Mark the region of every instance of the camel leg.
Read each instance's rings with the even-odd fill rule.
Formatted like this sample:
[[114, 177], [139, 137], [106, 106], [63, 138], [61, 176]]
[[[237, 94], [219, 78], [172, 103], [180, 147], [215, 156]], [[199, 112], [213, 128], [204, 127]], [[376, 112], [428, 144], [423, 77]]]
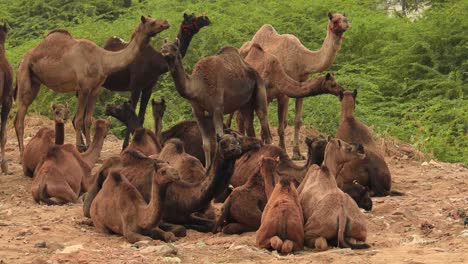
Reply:
[[246, 131], [245, 130], [244, 118], [245, 119], [242, 113], [238, 111], [235, 113], [236, 123], [237, 128], [238, 132], [242, 135], [245, 135]]
[[177, 237], [171, 232], [166, 232], [161, 229], [158, 227], [151, 229], [149, 233], [149, 236], [154, 239], [162, 240], [166, 242], [172, 242], [177, 240]]
[[225, 234], [240, 234], [246, 232], [255, 231], [255, 229], [249, 227], [239, 223], [230, 223], [228, 224], [222, 228], [222, 232]]
[[86, 149], [86, 145], [85, 145], [82, 137], [82, 133], [84, 129], [85, 108], [86, 108], [87, 101], [88, 95], [86, 94], [87, 93], [79, 92], [78, 97], [78, 102], [77, 111], [73, 120], [73, 124], [75, 129], [76, 139], [76, 145], [79, 151], [85, 151]]
[[272, 138], [269, 127], [267, 105], [268, 105], [267, 100], [267, 96], [265, 86], [264, 88], [263, 83], [260, 87], [260, 84], [256, 89], [255, 104], [255, 111], [260, 122], [261, 128], [261, 136], [263, 141], [267, 144], [271, 144], [272, 142]]
[[239, 124], [243, 124], [242, 129], [244, 131], [240, 132], [244, 135], [245, 134], [250, 137], [255, 137], [255, 132], [253, 118], [253, 113], [251, 109], [250, 108], [241, 110], [239, 116]]
[[147, 106], [150, 98], [151, 96], [152, 88], [150, 85], [150, 87], [143, 89], [141, 94], [140, 105], [138, 116], [141, 125], [142, 127], [144, 123]]
[[15, 129], [18, 141], [19, 148], [20, 152], [20, 161], [22, 162], [24, 147], [23, 138], [24, 140], [24, 121], [28, 108], [33, 101], [36, 97], [40, 89], [40, 83], [32, 82], [28, 74], [27, 78], [21, 74], [18, 73], [17, 80], [18, 91], [17, 92], [17, 113], [15, 117]]
[[192, 213], [189, 217], [189, 224], [184, 224], [185, 227], [191, 229], [193, 229], [197, 231], [206, 233], [212, 231], [215, 223], [214, 222], [213, 220], [207, 219], [193, 215]]
[[172, 233], [177, 237], [185, 237], [186, 235], [186, 228], [183, 226], [160, 221], [159, 226], [159, 228], [167, 232], [171, 232]]
[[211, 140], [209, 136], [210, 134], [209, 129], [206, 125], [204, 121], [204, 110], [196, 107], [192, 106], [192, 111], [197, 121], [197, 123], [199, 127], [202, 138], [203, 146], [205, 157], [205, 167], [207, 168], [210, 166], [211, 162]]
[[283, 96], [285, 97], [279, 97], [277, 101], [278, 105], [278, 129], [279, 141], [279, 145], [282, 149], [286, 149], [285, 146], [285, 129], [287, 124], [288, 106], [288, 97]]
[[299, 135], [302, 124], [302, 116], [303, 98], [297, 98], [296, 101], [295, 110], [294, 131], [293, 153], [293, 155], [292, 160], [303, 160], [306, 158], [300, 153], [299, 140]]
[[226, 128], [231, 128], [232, 122], [232, 120], [235, 114], [236, 116], [237, 112], [232, 112], [234, 113], [230, 113], [226, 119], [226, 122], [225, 120], [224, 124]]
[[1, 117], [0, 139], [1, 149], [1, 158], [0, 156], [1, 163], [1, 167], [2, 173], [7, 174], [8, 174], [8, 164], [6, 159], [5, 158], [5, 150], [7, 138], [7, 123], [8, 117], [12, 104], [12, 99], [13, 98], [9, 97], [4, 99], [6, 101], [2, 104]]
[[217, 136], [222, 136], [224, 135], [223, 122], [223, 109], [221, 108], [215, 108], [214, 112], [213, 113], [213, 122], [215, 130]]
[[86, 140], [87, 147], [89, 147], [91, 143], [91, 128], [93, 121], [93, 116], [96, 106], [96, 101], [97, 101], [100, 89], [100, 85], [99, 88], [93, 90], [88, 97], [88, 99], [86, 105], [84, 120], [84, 132]]
[[270, 241], [271, 248], [274, 248], [272, 249], [279, 251], [277, 252], [281, 252], [282, 247], [283, 245], [283, 241], [277, 236], [273, 236], [275, 237], [270, 238], [269, 243]]

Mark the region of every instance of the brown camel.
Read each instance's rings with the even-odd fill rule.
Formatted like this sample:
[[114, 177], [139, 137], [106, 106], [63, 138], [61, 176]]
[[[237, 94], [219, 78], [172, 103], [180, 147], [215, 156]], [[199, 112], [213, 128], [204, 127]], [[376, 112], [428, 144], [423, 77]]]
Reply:
[[[143, 126], [146, 109], [153, 89], [160, 76], [168, 71], [167, 65], [160, 52], [156, 51], [150, 44], [147, 44], [130, 64], [121, 70], [113, 73], [108, 76], [103, 85], [107, 89], [113, 91], [131, 91], [130, 101], [134, 110], [140, 100], [140, 105], [138, 119]], [[178, 35], [181, 45], [181, 54], [183, 58], [194, 35], [202, 28], [212, 23], [206, 15], [199, 16], [184, 14], [182, 23], [181, 23]], [[114, 51], [118, 51], [126, 48], [130, 44], [115, 36], [108, 39], [104, 45], [104, 49]], [[129, 133], [128, 130], [124, 141], [123, 150], [129, 142]]]
[[12, 94], [13, 77], [13, 73], [12, 68], [8, 61], [6, 57], [5, 50], [5, 43], [7, 36], [8, 28], [5, 22], [3, 25], [0, 25], [0, 102], [1, 106], [0, 145], [1, 150], [0, 153], [0, 160], [2, 173], [8, 174], [8, 165], [7, 161], [5, 157], [5, 149], [7, 137], [7, 126], [8, 116], [11, 109], [13, 97]]
[[[277, 98], [278, 104], [278, 124], [279, 146], [285, 149], [284, 131], [287, 121], [287, 105], [289, 97], [296, 98], [301, 98], [309, 96], [316, 96], [322, 94], [332, 94], [338, 96], [340, 91], [342, 91], [341, 87], [336, 81], [334, 76], [329, 73], [325, 75], [305, 81], [301, 83], [290, 77], [284, 70], [280, 62], [276, 56], [265, 51], [257, 44], [253, 44], [248, 54], [245, 58], [245, 61], [256, 70], [265, 82], [268, 103]], [[239, 132], [244, 133], [243, 120], [242, 116], [238, 116], [237, 121]]]
[[262, 212], [275, 186], [276, 182], [279, 182], [279, 177], [276, 172], [276, 168], [279, 162], [279, 156], [275, 159], [262, 156], [259, 171], [250, 177], [247, 182], [243, 185], [235, 188], [229, 196], [223, 206], [222, 213], [218, 219], [213, 231], [215, 233], [221, 230], [225, 234], [239, 234], [244, 232], [255, 231], [260, 227]]
[[261, 224], [256, 234], [256, 243], [259, 247], [263, 248], [276, 250], [281, 253], [286, 254], [303, 249], [304, 245], [304, 231], [303, 227], [304, 223], [302, 208], [298, 198], [298, 193], [293, 183], [286, 178], [282, 178], [276, 185], [262, 214]]
[[103, 233], [111, 233], [121, 234], [126, 238], [128, 242], [133, 243], [142, 240], [160, 239], [168, 242], [177, 240], [173, 233], [162, 231], [158, 226], [163, 211], [165, 194], [168, 184], [174, 181], [178, 180], [178, 174], [171, 171], [171, 167], [166, 163], [148, 158], [130, 149], [127, 153], [133, 153], [134, 157], [132, 163], [136, 166], [138, 171], [144, 173], [139, 176], [147, 178], [145, 182], [151, 182], [150, 189], [150, 202], [146, 202], [137, 188], [128, 181], [123, 172], [115, 169], [111, 171], [103, 184], [102, 188], [95, 198], [90, 211], [91, 218], [97, 230]]
[[67, 105], [57, 104], [53, 104], [51, 108], [52, 108], [52, 112], [55, 123], [55, 131], [48, 127], [44, 127], [40, 128], [36, 135], [29, 141], [25, 148], [22, 162], [23, 170], [25, 176], [32, 177], [36, 167], [48, 152], [49, 147], [55, 144], [60, 145], [64, 144], [64, 126], [68, 118], [69, 110]]
[[[341, 47], [343, 38], [343, 34], [349, 27], [349, 23], [347, 17], [343, 14], [336, 13], [334, 14], [328, 13], [329, 22], [327, 26], [327, 35], [319, 51], [311, 51], [302, 45], [299, 39], [293, 35], [289, 34], [278, 34], [276, 30], [271, 25], [265, 24], [259, 29], [251, 40], [243, 44], [239, 51], [242, 57], [246, 58], [253, 44], [257, 44], [266, 52], [276, 56], [288, 76], [297, 81], [302, 82], [306, 80], [309, 74], [324, 71], [330, 67], [333, 63], [337, 53]], [[296, 99], [296, 107], [294, 124], [295, 130], [294, 137], [293, 160], [303, 159], [299, 147], [299, 131], [302, 124], [302, 112], [303, 98]], [[281, 112], [287, 112], [287, 96], [282, 103], [286, 109]], [[286, 120], [284, 120], [283, 128], [286, 126]]]
[[345, 163], [358, 159], [362, 159], [365, 157], [363, 145], [349, 144], [339, 139], [333, 139], [329, 138], [329, 142], [326, 147], [324, 161], [321, 167], [315, 166], [309, 170], [304, 180], [298, 188], [299, 196], [303, 211], [305, 222], [304, 229], [305, 235], [304, 240], [306, 246], [320, 250], [327, 250], [329, 241], [335, 241], [338, 247], [349, 247], [353, 249], [368, 248], [368, 244], [354, 244], [348, 241], [352, 238], [359, 241], [365, 241], [367, 235], [365, 218], [354, 200], [337, 187], [335, 176]]
[[89, 40], [81, 39], [74, 39], [66, 30], [55, 30], [50, 32], [38, 46], [28, 51], [23, 57], [17, 72], [17, 90], [18, 110], [15, 120], [15, 128], [18, 139], [21, 159], [23, 154], [24, 119], [28, 108], [37, 95], [42, 84], [56, 92], [76, 92], [78, 96], [78, 108], [73, 123], [76, 130], [76, 143], [80, 150], [86, 149], [81, 134], [85, 135], [87, 146], [91, 143], [90, 130], [96, 102], [100, 87], [108, 75], [122, 69], [133, 61], [142, 48], [146, 46], [151, 38], [160, 32], [169, 28], [169, 23], [165, 20], [141, 16], [141, 22], [135, 30], [133, 39], [125, 49], [117, 52], [106, 51]]
[[[202, 137], [205, 156], [205, 166], [208, 167], [211, 163], [210, 152], [212, 139], [209, 138], [209, 128], [203, 122], [206, 111], [212, 118], [211, 122], [215, 128], [215, 134], [219, 136], [223, 136], [223, 114], [231, 113], [237, 110], [246, 111], [248, 116], [247, 120], [252, 119], [251, 110], [253, 105], [261, 124], [262, 130], [262, 138], [266, 143], [270, 144], [272, 140], [269, 129], [267, 111], [266, 91], [261, 78], [256, 71], [245, 63], [235, 48], [226, 46], [219, 51], [216, 55], [210, 56], [200, 60], [195, 66], [191, 75], [187, 75], [183, 67], [178, 42], [164, 44], [161, 52], [168, 64], [169, 69], [174, 80], [176, 88], [180, 95], [190, 101], [193, 113], [198, 123]], [[252, 131], [248, 131], [248, 136], [253, 136]]]
[[368, 188], [371, 196], [401, 195], [401, 192], [391, 191], [391, 174], [383, 156], [380, 152], [373, 138], [369, 128], [361, 122], [354, 116], [355, 102], [357, 94], [356, 90], [354, 92], [348, 91], [340, 93], [341, 106], [341, 121], [337, 132], [336, 137], [348, 142], [353, 142], [362, 144], [365, 148], [366, 158], [362, 160], [355, 160], [344, 165], [343, 169], [335, 177], [339, 187], [343, 189], [345, 185], [349, 185], [356, 181], [361, 185]]
[[76, 147], [72, 144], [54, 145], [49, 148], [45, 157], [35, 170], [31, 189], [34, 200], [38, 203], [42, 201], [49, 205], [75, 202], [81, 192], [86, 192], [94, 181], [91, 177], [91, 170], [98, 159], [106, 136], [111, 123], [107, 120], [99, 119], [95, 121], [95, 132], [92, 144], [88, 150], [83, 153], [79, 153]]

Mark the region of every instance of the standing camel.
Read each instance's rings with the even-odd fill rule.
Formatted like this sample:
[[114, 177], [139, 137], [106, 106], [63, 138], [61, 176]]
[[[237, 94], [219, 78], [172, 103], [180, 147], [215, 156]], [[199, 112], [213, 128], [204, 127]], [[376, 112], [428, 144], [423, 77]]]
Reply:
[[[135, 110], [140, 99], [140, 106], [138, 116], [139, 122], [143, 125], [147, 106], [153, 88], [157, 82], [160, 76], [168, 71], [167, 65], [160, 52], [156, 51], [150, 44], [147, 44], [136, 57], [134, 61], [121, 70], [114, 73], [108, 76], [103, 85], [107, 89], [113, 91], [131, 91], [130, 103]], [[202, 28], [211, 24], [209, 18], [205, 15], [197, 17], [193, 14], [184, 14], [184, 19], [181, 24], [178, 35], [181, 45], [180, 51], [183, 58], [194, 35]], [[108, 39], [104, 45], [104, 49], [112, 51], [118, 51], [126, 48], [130, 44], [115, 36]], [[127, 129], [125, 139], [123, 144], [123, 148], [127, 147], [129, 140], [129, 132]]]
[[87, 146], [91, 142], [90, 131], [92, 119], [99, 90], [108, 75], [119, 70], [132, 63], [142, 48], [146, 46], [151, 38], [160, 32], [169, 28], [169, 23], [165, 20], [141, 16], [141, 22], [135, 30], [133, 39], [125, 49], [117, 52], [106, 51], [89, 40], [81, 39], [75, 39], [65, 30], [52, 30], [38, 46], [28, 51], [22, 59], [17, 74], [17, 89], [16, 94], [18, 102], [18, 110], [15, 119], [15, 128], [18, 139], [20, 152], [20, 159], [22, 159], [24, 147], [23, 143], [24, 129], [24, 119], [28, 108], [37, 95], [42, 84], [56, 92], [76, 92], [78, 96], [78, 109], [73, 121], [76, 132], [76, 144], [82, 150], [86, 149], [81, 134], [85, 135]]
[[[319, 51], [312, 51], [303, 46], [298, 38], [290, 34], [278, 34], [276, 30], [271, 25], [265, 24], [255, 34], [251, 41], [244, 43], [240, 50], [241, 56], [246, 58], [253, 44], [258, 44], [264, 51], [275, 55], [288, 75], [295, 80], [301, 82], [305, 81], [310, 73], [321, 72], [329, 68], [335, 60], [336, 55], [341, 47], [343, 38], [343, 34], [349, 27], [349, 23], [345, 14], [334, 13], [336, 14], [328, 13], [329, 21], [327, 28], [327, 35]], [[303, 99], [296, 99], [296, 110], [294, 124], [295, 128], [294, 137], [293, 160], [305, 159], [300, 153], [299, 144], [299, 133], [302, 122], [302, 111]], [[287, 114], [288, 98], [286, 97], [282, 103], [286, 109]], [[277, 125], [286, 127], [286, 119], [283, 124]]]
[[[186, 74], [182, 64], [179, 43], [164, 43], [161, 52], [167, 62], [177, 90], [182, 97], [190, 101], [193, 113], [200, 128], [205, 156], [205, 166], [208, 167], [211, 163], [211, 143], [213, 139], [209, 137], [209, 125], [213, 125], [217, 136], [223, 136], [223, 115], [238, 110], [245, 114], [247, 123], [252, 117], [252, 107], [254, 107], [261, 124], [262, 132], [262, 139], [269, 145], [272, 140], [268, 122], [266, 92], [262, 79], [255, 70], [244, 62], [237, 49], [228, 46], [223, 48], [215, 55], [204, 58], [197, 62], [191, 75]], [[205, 112], [212, 117], [208, 122], [204, 122]], [[248, 135], [252, 136], [253, 131], [248, 131]]]
[[7, 137], [7, 130], [6, 132], [8, 116], [12, 105], [12, 89], [13, 77], [12, 68], [7, 59], [5, 53], [5, 43], [7, 35], [8, 29], [5, 23], [2, 25], [0, 25], [0, 101], [2, 109], [1, 110], [1, 119], [0, 138], [1, 152], [0, 156], [1, 170], [3, 174], [8, 174], [8, 166], [7, 162], [5, 158], [5, 148]]

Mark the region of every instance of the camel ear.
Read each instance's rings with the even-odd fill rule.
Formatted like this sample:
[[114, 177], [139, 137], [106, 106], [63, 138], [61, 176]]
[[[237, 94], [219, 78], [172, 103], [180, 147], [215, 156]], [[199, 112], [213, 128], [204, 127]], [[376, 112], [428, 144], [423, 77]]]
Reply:
[[66, 109], [69, 109], [69, 105], [67, 101], [65, 104]]
[[141, 16], [140, 20], [141, 18], [141, 23], [144, 24], [146, 23], [146, 17], [142, 16]]
[[342, 90], [340, 90], [339, 94], [339, 98], [341, 102], [344, 96], [344, 94]]
[[328, 73], [326, 75], [326, 80], [330, 80], [331, 79], [331, 75], [332, 74]]
[[163, 106], [164, 108], [165, 106], [165, 100], [164, 96], [161, 96], [161, 103]]
[[280, 161], [280, 157], [278, 155], [275, 159], [276, 162], [279, 162]]
[[333, 15], [330, 11], [328, 14], [329, 20], [332, 20], [333, 16]]
[[342, 143], [341, 145], [341, 140], [337, 139], [339, 140], [337, 140], [339, 147], [341, 147]]
[[221, 141], [221, 136], [218, 135], [220, 134], [216, 134], [216, 140], [217, 142]]
[[327, 138], [328, 143], [329, 142], [333, 139], [332, 136], [329, 135]]
[[180, 39], [178, 38], [176, 38], [176, 43], [178, 48], [180, 45]]
[[356, 99], [357, 95], [357, 91], [358, 90], [354, 89], [353, 94], [353, 98]]
[[54, 102], [51, 106], [51, 109], [54, 110], [55, 110], [57, 106], [56, 105]]
[[262, 161], [265, 159], [264, 155], [262, 154], [260, 158]]

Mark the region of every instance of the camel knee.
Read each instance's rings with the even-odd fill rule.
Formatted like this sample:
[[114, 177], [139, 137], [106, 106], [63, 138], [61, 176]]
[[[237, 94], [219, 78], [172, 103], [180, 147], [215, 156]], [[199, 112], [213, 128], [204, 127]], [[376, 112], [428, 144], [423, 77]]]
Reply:
[[294, 126], [296, 130], [297, 129], [301, 128], [302, 124], [303, 124], [302, 119], [301, 117], [297, 117], [299, 118], [295, 118], [294, 122]]
[[318, 250], [320, 251], [324, 251], [328, 249], [328, 247], [327, 240], [325, 238], [321, 237], [320, 237], [316, 239], [314, 243], [314, 247]]
[[270, 239], [270, 241], [271, 247], [276, 250], [281, 252], [283, 244], [283, 241], [277, 236], [275, 236]]

